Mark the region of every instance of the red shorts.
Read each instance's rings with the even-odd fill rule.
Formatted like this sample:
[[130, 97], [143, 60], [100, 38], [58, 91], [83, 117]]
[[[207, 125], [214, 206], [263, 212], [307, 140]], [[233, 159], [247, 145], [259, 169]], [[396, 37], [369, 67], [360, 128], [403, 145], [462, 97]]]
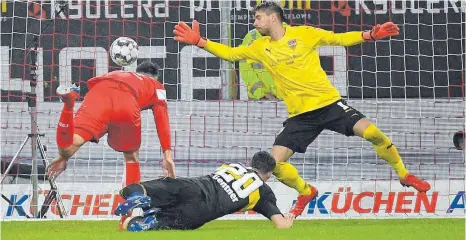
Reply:
[[98, 142], [101, 137], [108, 133], [107, 143], [116, 151], [123, 152], [127, 152], [139, 150], [141, 141], [141, 116], [140, 109], [135, 96], [127, 85], [110, 80], [104, 80], [93, 87], [86, 95], [80, 107], [77, 112], [74, 120], [75, 128], [75, 133], [81, 136], [87, 141]]

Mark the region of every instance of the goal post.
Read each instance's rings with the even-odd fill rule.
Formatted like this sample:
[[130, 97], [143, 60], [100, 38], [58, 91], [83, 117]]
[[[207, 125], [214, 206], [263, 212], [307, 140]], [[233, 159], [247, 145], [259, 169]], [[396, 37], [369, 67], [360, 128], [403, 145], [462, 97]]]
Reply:
[[[173, 28], [181, 20], [189, 24], [195, 19], [200, 22], [202, 36], [233, 47], [248, 43], [248, 39], [259, 38], [253, 30], [253, 7], [262, 1], [250, 0], [235, 0], [231, 1], [201, 0], [180, 1], [164, 0], [116, 1], [102, 0], [60, 1], [7, 1], [1, 0], [1, 116], [0, 154], [3, 172], [24, 138], [32, 130], [25, 96], [30, 93], [27, 54], [31, 49], [27, 32], [33, 32], [40, 39], [37, 51], [37, 124], [50, 161], [57, 155], [55, 132], [62, 106], [55, 92], [59, 84], [78, 83], [82, 91], [75, 107], [76, 111], [88, 90], [86, 83], [89, 78], [122, 68], [115, 65], [109, 57], [109, 47], [116, 38], [123, 36], [133, 38], [139, 45], [139, 62], [150, 60], [163, 67], [161, 79], [167, 91], [174, 156], [178, 176], [194, 177], [209, 174], [223, 162], [247, 162], [259, 150], [269, 150], [288, 116], [283, 101], [262, 98], [275, 90], [273, 80], [259, 63], [244, 61], [233, 63], [223, 61], [200, 48], [179, 43], [173, 40]], [[455, 217], [464, 215], [465, 153], [453, 145], [454, 134], [465, 129], [465, 45], [466, 3], [462, 1], [325, 1], [287, 0], [278, 2], [284, 7], [288, 25], [308, 25], [338, 32], [370, 30], [376, 24], [393, 21], [400, 27], [400, 36], [350, 47], [328, 46], [320, 48], [321, 64], [332, 83], [351, 106], [359, 110], [378, 126], [396, 145], [408, 169], [431, 183], [433, 189], [425, 196], [401, 187], [393, 170], [383, 160], [379, 159], [369, 143], [357, 137], [348, 137], [325, 130], [308, 148], [306, 154], [295, 154], [290, 161], [307, 181], [316, 185], [322, 193], [318, 200], [307, 208], [302, 218]], [[111, 212], [121, 200], [115, 192], [121, 187], [124, 165], [123, 156], [109, 148], [104, 135], [99, 144], [87, 143], [69, 161], [67, 169], [57, 180], [68, 217], [74, 219], [116, 219]], [[45, 180], [42, 163], [38, 162], [38, 176], [37, 193], [30, 183], [30, 175], [15, 167], [1, 191], [16, 205], [30, 214], [31, 200], [34, 191], [39, 195], [39, 204], [50, 187]], [[162, 175], [162, 155], [151, 112], [142, 112], [142, 141], [140, 155], [142, 179], [148, 180]], [[269, 183], [277, 195], [280, 209], [289, 210], [297, 193], [273, 179]], [[14, 207], [1, 201], [2, 219], [23, 218]], [[31, 148], [24, 148], [19, 157], [21, 166], [32, 166]], [[226, 218], [257, 218], [257, 213], [232, 214]], [[47, 216], [50, 220], [59, 218], [57, 208], [52, 204]], [[123, 69], [134, 72], [136, 63]]]

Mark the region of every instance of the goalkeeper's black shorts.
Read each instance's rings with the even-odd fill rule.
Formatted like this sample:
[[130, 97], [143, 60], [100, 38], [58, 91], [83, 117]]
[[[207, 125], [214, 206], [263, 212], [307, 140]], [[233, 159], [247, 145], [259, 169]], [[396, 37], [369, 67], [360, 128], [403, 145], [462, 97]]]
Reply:
[[354, 136], [353, 128], [356, 123], [361, 119], [366, 117], [361, 112], [347, 105], [344, 100], [338, 100], [338, 101], [319, 109], [301, 114], [287, 119], [283, 124], [284, 127], [275, 140], [274, 145], [283, 146], [288, 148], [295, 152], [304, 153], [306, 149], [317, 137], [324, 129], [326, 129], [350, 136]]

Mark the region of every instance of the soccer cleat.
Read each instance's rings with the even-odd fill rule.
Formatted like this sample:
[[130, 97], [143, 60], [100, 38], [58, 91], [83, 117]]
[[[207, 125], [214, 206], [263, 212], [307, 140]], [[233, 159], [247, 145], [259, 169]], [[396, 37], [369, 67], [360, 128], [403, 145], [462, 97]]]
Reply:
[[145, 217], [150, 215], [154, 215], [162, 209], [158, 208], [151, 208], [149, 209], [148, 209], [143, 212], [143, 216]]
[[411, 187], [415, 188], [417, 191], [422, 192], [427, 192], [431, 188], [429, 183], [419, 178], [414, 175], [410, 174], [408, 174], [404, 179], [400, 179], [400, 182], [402, 186]]
[[121, 204], [115, 209], [114, 214], [118, 216], [125, 215], [126, 215], [132, 210], [135, 208], [144, 208], [150, 206], [151, 200], [151, 198], [140, 193], [135, 192], [130, 195], [126, 200], [126, 201]]
[[156, 228], [158, 224], [158, 222], [155, 215], [152, 214], [144, 217], [138, 216], [134, 217], [130, 217], [126, 219], [123, 225], [123, 229], [127, 230], [131, 232], [138, 232], [151, 230]]
[[76, 86], [74, 83], [71, 87], [59, 86], [56, 90], [57, 95], [59, 96], [61, 101], [67, 103], [74, 103], [74, 102], [79, 96], [80, 90], [80, 86]]
[[318, 190], [314, 187], [309, 185], [311, 189], [311, 194], [309, 195], [299, 195], [296, 202], [294, 204], [290, 210], [289, 213], [294, 215], [296, 217], [302, 214], [307, 204], [317, 197], [318, 193]]

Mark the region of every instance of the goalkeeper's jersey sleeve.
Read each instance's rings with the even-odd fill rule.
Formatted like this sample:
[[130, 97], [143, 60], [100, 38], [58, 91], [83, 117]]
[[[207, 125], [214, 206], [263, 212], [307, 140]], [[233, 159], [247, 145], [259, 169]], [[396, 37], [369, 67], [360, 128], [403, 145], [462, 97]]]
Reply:
[[350, 32], [338, 34], [328, 31], [308, 26], [303, 26], [293, 27], [287, 26], [285, 34], [282, 38], [276, 41], [272, 41], [270, 37], [263, 37], [256, 40], [250, 45], [233, 48], [217, 43], [208, 40], [204, 49], [223, 59], [230, 61], [235, 61], [243, 59], [248, 59], [261, 62], [270, 73], [276, 85], [278, 91], [278, 95], [283, 98], [290, 117], [306, 112], [318, 109], [328, 105], [342, 98], [339, 93], [329, 80], [325, 72], [321, 67], [318, 50], [318, 47], [332, 45], [337, 46], [351, 46], [363, 42], [362, 32]]
[[268, 218], [275, 214], [281, 214], [276, 204], [276, 199], [274, 194], [270, 188], [259, 176], [255, 171], [240, 164], [225, 164], [218, 168], [215, 172], [208, 176], [210, 184], [203, 184], [207, 197], [206, 198], [208, 209], [205, 214], [210, 214], [209, 221], [238, 211], [244, 211], [253, 210], [263, 215]]

